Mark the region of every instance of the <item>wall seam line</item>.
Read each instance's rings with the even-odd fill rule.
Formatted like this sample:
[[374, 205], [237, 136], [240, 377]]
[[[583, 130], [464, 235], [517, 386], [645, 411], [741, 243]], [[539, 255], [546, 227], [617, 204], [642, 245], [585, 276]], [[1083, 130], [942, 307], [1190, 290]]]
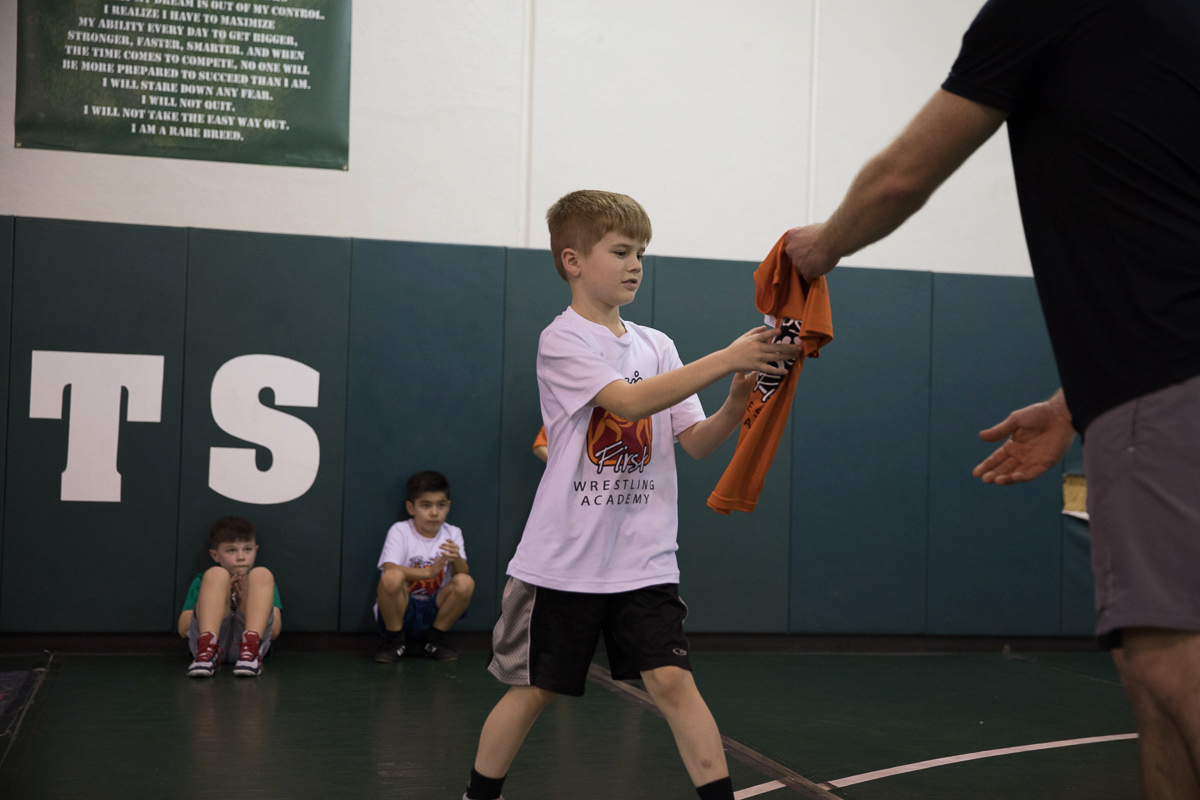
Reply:
[[519, 232], [520, 247], [527, 248], [531, 247], [532, 175], [533, 145], [532, 141], [533, 119], [533, 101], [536, 0], [524, 0], [522, 8], [522, 20], [524, 40], [522, 51], [522, 86], [521, 151], [519, 202], [520, 209]]
[[357, 247], [357, 239], [351, 236], [349, 240], [347, 273], [346, 336], [342, 431], [342, 474], [339, 515], [341, 522], [339, 549], [338, 584], [335, 630], [339, 632], [347, 632], [343, 627], [344, 623], [343, 612], [345, 607], [346, 573], [346, 559], [347, 533], [346, 506], [348, 486], [348, 472], [347, 468], [350, 439], [349, 422], [351, 411], [350, 395], [352, 378], [351, 359], [353, 345], [352, 332], [354, 317], [354, 294], [355, 258]]
[[804, 216], [810, 224], [815, 221], [816, 207], [816, 182], [815, 178], [817, 157], [817, 123], [819, 48], [820, 0], [813, 0], [811, 49], [810, 104], [808, 155], [808, 181], [807, 208]]
[[[16, 309], [16, 294], [15, 289], [17, 265], [16, 253], [17, 245], [17, 216], [13, 215], [11, 219], [10, 266], [8, 352], [8, 384], [5, 390], [6, 399], [5, 418], [0, 423], [5, 425], [5, 430], [3, 471], [0, 475], [0, 526], [0, 580], [3, 576], [3, 546], [6, 527], [4, 523], [7, 515], [7, 470], [9, 466], [7, 452], [10, 442], [9, 420], [13, 413], [12, 378], [14, 341], [13, 337]], [[4, 619], [0, 608], [0, 620]]]
[[174, 560], [174, 570], [176, 574], [174, 584], [172, 617], [175, 609], [182, 608], [182, 599], [179, 595], [180, 557], [182, 530], [182, 502], [184, 489], [183, 480], [185, 451], [184, 430], [187, 418], [185, 407], [186, 403], [188, 320], [188, 296], [190, 288], [191, 250], [193, 228], [185, 227], [184, 253], [183, 335], [181, 346], [180, 383], [178, 442], [178, 458], [176, 508], [176, 526]]
[[[503, 448], [497, 453], [496, 467], [497, 487], [495, 529], [492, 539], [494, 550], [494, 560], [493, 573], [494, 579], [493, 596], [494, 606], [498, 613], [502, 605], [502, 597], [506, 582], [507, 564], [501, 565], [500, 541], [504, 519], [503, 501], [504, 497], [504, 455]], [[508, 401], [505, 385], [507, 362], [506, 358], [508, 303], [509, 297], [507, 275], [510, 265], [512, 248], [504, 248], [503, 264], [501, 278], [502, 288], [501, 297], [500, 344], [500, 382], [499, 427], [501, 443], [503, 439]]]
[[925, 539], [925, 605], [922, 629], [927, 636], [930, 632], [930, 561], [932, 530], [932, 505], [933, 426], [934, 382], [934, 366], [936, 274], [930, 271], [929, 275], [930, 321], [928, 340], [929, 366], [927, 376], [927, 387], [928, 393], [926, 431], [926, 486], [925, 490], [926, 508]]

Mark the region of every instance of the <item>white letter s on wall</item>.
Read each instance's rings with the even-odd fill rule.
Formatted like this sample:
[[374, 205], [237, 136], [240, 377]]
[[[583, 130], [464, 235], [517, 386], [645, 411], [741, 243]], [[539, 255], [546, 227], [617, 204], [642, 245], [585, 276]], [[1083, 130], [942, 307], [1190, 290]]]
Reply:
[[274, 390], [276, 405], [317, 408], [320, 373], [300, 362], [282, 356], [253, 354], [233, 358], [218, 369], [211, 386], [211, 408], [214, 420], [221, 429], [234, 436], [267, 448], [272, 452], [272, 466], [263, 472], [256, 467], [254, 448], [211, 447], [208, 485], [215, 491], [234, 500], [256, 504], [277, 504], [294, 500], [305, 494], [316, 480], [320, 462], [320, 443], [316, 432], [302, 420], [261, 404], [258, 395], [265, 387]]

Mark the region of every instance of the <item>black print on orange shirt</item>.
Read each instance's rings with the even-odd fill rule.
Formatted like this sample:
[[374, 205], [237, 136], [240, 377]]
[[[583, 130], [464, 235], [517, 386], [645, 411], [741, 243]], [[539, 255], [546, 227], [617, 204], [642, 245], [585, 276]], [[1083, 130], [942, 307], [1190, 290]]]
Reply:
[[[782, 317], [779, 321], [780, 334], [773, 339], [774, 343], [801, 344], [801, 321]], [[780, 387], [786, 375], [772, 375], [760, 372], [755, 383], [754, 391], [760, 394], [763, 402], [767, 402]], [[777, 366], [783, 367], [790, 371], [795, 362], [795, 359], [785, 361], [775, 362]]]

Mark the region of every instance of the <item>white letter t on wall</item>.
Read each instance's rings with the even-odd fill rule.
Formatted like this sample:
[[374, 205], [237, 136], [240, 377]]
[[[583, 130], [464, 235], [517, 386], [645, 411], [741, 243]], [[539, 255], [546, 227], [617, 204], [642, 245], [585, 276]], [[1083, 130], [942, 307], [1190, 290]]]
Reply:
[[34, 350], [32, 354], [30, 413], [31, 419], [62, 419], [63, 391], [67, 385], [72, 385], [66, 470], [62, 473], [61, 501], [121, 502], [121, 476], [117, 469], [118, 442], [120, 426], [121, 388], [129, 389], [127, 419], [131, 422], [160, 422], [165, 356]]

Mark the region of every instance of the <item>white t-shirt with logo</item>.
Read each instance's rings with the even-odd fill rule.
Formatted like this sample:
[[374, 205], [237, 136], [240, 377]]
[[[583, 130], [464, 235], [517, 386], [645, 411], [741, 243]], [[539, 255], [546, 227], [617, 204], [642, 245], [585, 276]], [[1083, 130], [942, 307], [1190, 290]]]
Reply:
[[[467, 559], [461, 529], [443, 522], [435, 538], [428, 538], [418, 533], [411, 519], [395, 523], [388, 531], [377, 566], [382, 571], [386, 562], [409, 568], [422, 568], [432, 565], [442, 553], [441, 544], [447, 541], [453, 541], [458, 545], [460, 557]], [[442, 572], [430, 579], [410, 582], [409, 587], [410, 596], [433, 598], [449, 578], [451, 569], [448, 562]]]
[[541, 333], [536, 366], [543, 418], [549, 442], [548, 460], [520, 543], [507, 569], [508, 574], [530, 584], [560, 590], [593, 593], [614, 593], [680, 580], [676, 558], [678, 517], [674, 437], [706, 417], [696, 395], [647, 419], [631, 423], [592, 403], [597, 393], [616, 379], [634, 383], [682, 366], [672, 339], [658, 331], [625, 321], [626, 334], [618, 338], [605, 326], [588, 321], [569, 308]]

